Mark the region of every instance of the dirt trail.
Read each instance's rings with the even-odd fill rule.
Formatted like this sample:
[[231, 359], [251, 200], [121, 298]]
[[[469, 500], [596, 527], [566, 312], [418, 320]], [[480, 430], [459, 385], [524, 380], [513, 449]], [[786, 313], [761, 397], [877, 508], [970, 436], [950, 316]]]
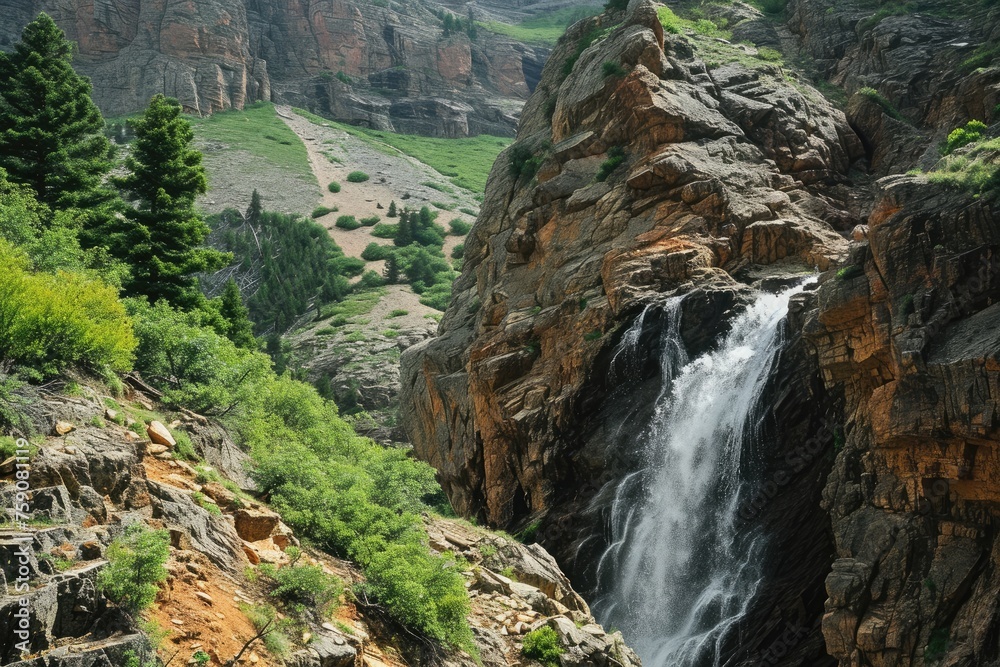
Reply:
[[[456, 188], [453, 194], [442, 192], [421, 184], [429, 182], [451, 187], [447, 179], [432, 168], [406, 156], [394, 156], [381, 153], [362, 141], [334, 127], [318, 125], [295, 113], [288, 107], [277, 107], [279, 116], [302, 140], [306, 147], [311, 167], [322, 189], [321, 199], [316, 204], [339, 209], [316, 220], [329, 230], [332, 237], [348, 256], [359, 257], [366, 246], [373, 242], [388, 246], [392, 240], [373, 237], [369, 226], [349, 231], [335, 227], [338, 216], [353, 215], [357, 220], [377, 215], [382, 222], [392, 223], [397, 220], [386, 216], [390, 202], [395, 201], [398, 207], [418, 208], [425, 205], [439, 211], [438, 222], [448, 229], [448, 221], [458, 218], [471, 224], [475, 218], [456, 210], [460, 207], [478, 209], [478, 204], [470, 194]], [[353, 171], [362, 171], [370, 175], [370, 180], [362, 183], [349, 183], [346, 176]], [[463, 240], [459, 237], [448, 235], [445, 240], [444, 252], [449, 256], [452, 248]], [[455, 211], [439, 210], [431, 204], [431, 200], [457, 204]], [[341, 184], [341, 193], [331, 193], [326, 186], [335, 181]], [[371, 262], [369, 268], [381, 272], [383, 262]]]

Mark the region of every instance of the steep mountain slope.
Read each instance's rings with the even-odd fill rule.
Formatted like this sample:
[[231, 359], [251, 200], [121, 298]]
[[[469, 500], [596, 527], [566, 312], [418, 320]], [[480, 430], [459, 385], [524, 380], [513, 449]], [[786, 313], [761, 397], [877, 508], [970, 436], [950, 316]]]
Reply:
[[93, 79], [95, 98], [105, 115], [116, 116], [140, 110], [154, 93], [166, 93], [180, 100], [188, 112], [205, 114], [268, 99], [310, 107], [343, 120], [379, 128], [441, 136], [486, 134], [511, 135], [520, 106], [534, 85], [548, 49], [525, 45], [482, 29], [472, 38], [463, 31], [444, 36], [439, 7], [429, 3], [351, 2], [340, 0], [307, 3], [276, 0], [212, 0], [208, 2], [109, 0], [94, 3], [60, 0], [2, 2], [3, 20], [0, 24], [0, 47], [14, 43], [22, 27], [40, 11], [48, 12], [79, 46], [76, 68]]
[[[522, 118], [517, 142], [495, 165], [480, 217], [466, 245], [466, 263], [438, 335], [402, 356], [404, 423], [419, 455], [434, 465], [456, 508], [500, 526], [531, 526], [584, 590], [596, 584], [595, 567], [607, 544], [609, 512], [619, 480], [645, 465], [635, 447], [635, 425], [645, 423], [662, 381], [657, 360], [664, 297], [683, 294], [681, 333], [691, 357], [711, 348], [755, 290], [772, 290], [818, 268], [820, 284], [791, 299], [787, 346], [763, 401], [769, 437], [760, 493], [743, 528], [771, 538], [766, 578], [739, 628], [740, 641], [718, 648], [725, 664], [852, 665], [995, 664], [998, 626], [995, 474], [997, 345], [991, 312], [997, 295], [995, 193], [961, 191], [919, 175], [889, 177], [873, 184], [870, 177], [936, 166], [945, 133], [972, 118], [992, 120], [997, 68], [988, 66], [997, 13], [968, 2], [951, 17], [882, 13], [870, 4], [797, 1], [778, 22], [740, 3], [709, 7], [711, 17], [761, 48], [721, 41], [697, 25], [643, 2], [575, 26], [558, 45]], [[804, 58], [803, 65], [855, 93], [844, 115], [791, 69], [775, 65], [766, 45]], [[608, 370], [624, 333], [643, 311], [644, 380], [623, 382]], [[993, 149], [974, 147], [948, 164], [958, 170]], [[963, 60], [980, 53], [980, 70]]]

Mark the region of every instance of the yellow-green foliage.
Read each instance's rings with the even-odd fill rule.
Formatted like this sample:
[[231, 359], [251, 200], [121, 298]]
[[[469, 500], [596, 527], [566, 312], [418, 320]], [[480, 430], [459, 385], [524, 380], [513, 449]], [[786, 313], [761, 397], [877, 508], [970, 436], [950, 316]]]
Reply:
[[1000, 139], [992, 139], [974, 143], [958, 154], [946, 156], [927, 176], [931, 182], [950, 185], [978, 194], [994, 189], [998, 184], [1000, 169]]
[[115, 290], [98, 280], [83, 274], [60, 271], [54, 274], [32, 273], [25, 255], [4, 241], [0, 241], [0, 338], [0, 358], [33, 367], [45, 374], [54, 374], [71, 365], [84, 365], [97, 369], [130, 370], [136, 343], [130, 322]]

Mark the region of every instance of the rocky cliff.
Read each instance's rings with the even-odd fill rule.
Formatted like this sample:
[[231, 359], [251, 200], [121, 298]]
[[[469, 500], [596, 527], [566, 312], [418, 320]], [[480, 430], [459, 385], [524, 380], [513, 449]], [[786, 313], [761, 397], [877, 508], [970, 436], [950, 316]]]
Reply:
[[[418, 454], [434, 465], [457, 510], [501, 526], [530, 526], [584, 588], [594, 583], [593, 566], [606, 545], [606, 520], [615, 482], [640, 466], [629, 431], [651, 407], [659, 372], [650, 355], [644, 381], [620, 386], [608, 372], [610, 352], [641, 310], [669, 295], [684, 295], [682, 331], [689, 355], [709, 348], [753, 288], [764, 289], [819, 268], [820, 284], [794, 299], [788, 325], [789, 343], [766, 399], [772, 433], [765, 478], [776, 479], [796, 460], [790, 481], [754, 507], [751, 526], [773, 538], [764, 591], [744, 620], [741, 642], [722, 651], [731, 664], [852, 665], [995, 664], [997, 652], [996, 439], [997, 342], [994, 321], [996, 226], [992, 194], [977, 197], [913, 176], [888, 176], [935, 165], [944, 133], [971, 118], [992, 119], [997, 68], [969, 69], [968, 58], [988, 52], [997, 21], [978, 5], [949, 19], [917, 14], [873, 17], [873, 8], [847, 3], [792, 0], [783, 20], [769, 19], [742, 4], [712, 8], [739, 36], [801, 56], [812, 71], [855, 94], [841, 113], [791, 68], [770, 64], [771, 52], [686, 31], [665, 35], [653, 5], [641, 3], [572, 27], [556, 49], [521, 119], [517, 143], [495, 164], [480, 217], [466, 245], [466, 263], [438, 335], [402, 357], [404, 421]], [[647, 338], [655, 342], [655, 317]]]
[[547, 51], [482, 30], [472, 40], [463, 32], [444, 37], [438, 7], [425, 3], [374, 3], [337, 0], [309, 3], [276, 0], [214, 0], [207, 2], [116, 0], [32, 0], [0, 3], [5, 18], [0, 24], [0, 48], [11, 46], [22, 29], [39, 11], [48, 11], [79, 48], [74, 66], [93, 80], [95, 99], [106, 115], [118, 116], [142, 109], [154, 93], [166, 93], [179, 99], [189, 113], [206, 114], [263, 100], [293, 103], [350, 122], [386, 129], [440, 136], [464, 136], [483, 133], [512, 135], [519, 110], [534, 84]]

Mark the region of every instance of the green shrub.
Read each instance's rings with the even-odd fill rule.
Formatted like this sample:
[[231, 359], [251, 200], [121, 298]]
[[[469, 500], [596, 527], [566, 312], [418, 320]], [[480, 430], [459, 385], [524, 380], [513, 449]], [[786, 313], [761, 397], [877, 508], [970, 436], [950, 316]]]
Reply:
[[759, 47], [758, 50], [757, 57], [765, 62], [782, 63], [784, 58], [781, 52], [775, 49], [768, 47]]
[[611, 61], [605, 61], [602, 65], [602, 73], [604, 77], [624, 78], [628, 74], [628, 70], [619, 63]]
[[353, 183], [361, 183], [369, 180], [370, 176], [366, 173], [361, 171], [353, 171], [348, 174], [346, 181]]
[[405, 316], [409, 314], [409, 311], [402, 309], [394, 309], [388, 314], [387, 318], [393, 318]]
[[472, 225], [459, 218], [456, 218], [449, 222], [450, 233], [455, 236], [464, 236], [468, 234], [472, 227]]
[[335, 608], [344, 589], [343, 582], [336, 577], [325, 573], [320, 566], [299, 565], [294, 563], [279, 569], [267, 564], [261, 565], [260, 572], [275, 584], [269, 595], [279, 599], [287, 606], [300, 615], [306, 608], [317, 610], [324, 617], [328, 616]]
[[130, 371], [136, 342], [129, 319], [115, 289], [86, 275], [59, 271], [55, 275], [29, 272], [27, 258], [4, 241], [0, 240], [0, 316], [0, 361], [14, 362], [32, 367], [46, 375], [53, 375], [72, 365], [81, 365], [96, 369], [108, 368], [117, 371]]
[[386, 259], [391, 252], [391, 249], [383, 245], [373, 242], [364, 248], [361, 254], [361, 258], [367, 261], [378, 261]]
[[209, 664], [211, 660], [211, 656], [203, 651], [199, 649], [192, 655], [191, 660], [199, 667], [204, 667]]
[[510, 173], [516, 178], [522, 178], [528, 181], [535, 176], [543, 161], [542, 157], [535, 154], [534, 151], [524, 144], [515, 144], [511, 149], [509, 154], [510, 166]]
[[464, 259], [464, 244], [458, 244], [454, 246], [451, 252], [451, 257], [454, 259]]
[[366, 577], [362, 592], [384, 606], [396, 619], [442, 641], [472, 650], [471, 632], [464, 618], [469, 606], [462, 578], [446, 559], [429, 553], [419, 512], [427, 510], [429, 501], [440, 502], [441, 493], [430, 467], [410, 459], [403, 450], [385, 449], [357, 435], [313, 389], [284, 376], [262, 386], [252, 399], [263, 409], [251, 411], [238, 427], [239, 438], [248, 443], [258, 464], [254, 475], [263, 493], [269, 494], [273, 505], [298, 532], [335, 555], [351, 558], [362, 567]]
[[759, 0], [759, 6], [765, 13], [774, 15], [775, 14], [779, 14], [785, 10], [788, 0]]
[[682, 31], [682, 20], [668, 7], [665, 6], [657, 8], [657, 14], [665, 33], [680, 34]]
[[420, 303], [443, 312], [446, 310], [451, 299], [452, 293], [452, 284], [449, 282], [440, 282], [429, 287], [421, 293]]
[[365, 262], [362, 258], [345, 256], [342, 256], [332, 260], [333, 267], [339, 275], [354, 277], [362, 274], [365, 269]]
[[347, 230], [354, 230], [359, 228], [362, 226], [360, 222], [358, 222], [354, 216], [346, 215], [338, 217], [335, 223], [336, 227]]
[[864, 272], [863, 267], [856, 265], [848, 265], [843, 267], [837, 271], [836, 275], [839, 280], [849, 280], [861, 276]]
[[166, 580], [168, 573], [164, 565], [169, 556], [170, 542], [168, 532], [164, 530], [154, 531], [141, 523], [134, 523], [129, 525], [121, 536], [112, 541], [106, 552], [108, 563], [98, 576], [97, 586], [106, 597], [128, 613], [134, 616], [146, 609], [154, 602], [161, 583]]
[[398, 232], [398, 224], [383, 223], [379, 223], [374, 226], [370, 232], [372, 236], [379, 238], [391, 239], [395, 238]]
[[328, 184], [328, 190], [332, 193], [339, 193], [341, 190], [341, 186], [339, 182], [333, 181]]
[[372, 227], [380, 222], [380, 217], [376, 215], [361, 218], [359, 222], [363, 226]]
[[924, 660], [929, 663], [936, 662], [942, 659], [947, 652], [948, 648], [950, 632], [949, 628], [936, 628], [931, 634], [924, 652]]
[[960, 148], [979, 141], [983, 138], [984, 134], [988, 128], [985, 123], [977, 120], [971, 120], [963, 127], [954, 129], [948, 136], [946, 145], [943, 151], [945, 155], [949, 154]]
[[172, 434], [176, 443], [173, 451], [173, 455], [181, 460], [194, 461], [201, 460], [188, 434], [183, 431], [173, 431]]
[[555, 630], [548, 626], [544, 626], [526, 634], [523, 639], [522, 653], [525, 657], [539, 661], [547, 667], [559, 667], [559, 658], [565, 651], [560, 642], [559, 637]]
[[625, 160], [625, 153], [623, 148], [619, 146], [614, 146], [608, 152], [608, 157], [600, 166], [596, 179], [597, 181], [602, 182], [606, 180]]
[[[473, 209], [465, 207], [460, 207], [459, 211], [474, 218], [478, 216], [479, 212]], [[997, 106], [1000, 107], [1000, 105]]]
[[172, 308], [161, 299], [154, 307], [143, 301], [133, 299], [126, 302], [132, 317], [139, 344], [136, 350], [136, 368], [147, 378], [174, 378], [171, 382], [163, 383], [164, 399], [168, 404], [180, 405], [193, 410], [217, 415], [243, 403], [247, 392], [252, 392], [254, 384], [271, 373], [271, 361], [264, 353], [240, 348], [202, 323], [200, 312], [185, 313]]
[[905, 121], [905, 119], [902, 115], [888, 99], [883, 96], [876, 90], [870, 87], [864, 87], [858, 90], [858, 94], [864, 95], [873, 101], [881, 107], [885, 113], [896, 120]]
[[338, 211], [338, 207], [333, 207], [319, 206], [312, 211], [311, 216], [314, 219], [327, 215], [334, 212]]

